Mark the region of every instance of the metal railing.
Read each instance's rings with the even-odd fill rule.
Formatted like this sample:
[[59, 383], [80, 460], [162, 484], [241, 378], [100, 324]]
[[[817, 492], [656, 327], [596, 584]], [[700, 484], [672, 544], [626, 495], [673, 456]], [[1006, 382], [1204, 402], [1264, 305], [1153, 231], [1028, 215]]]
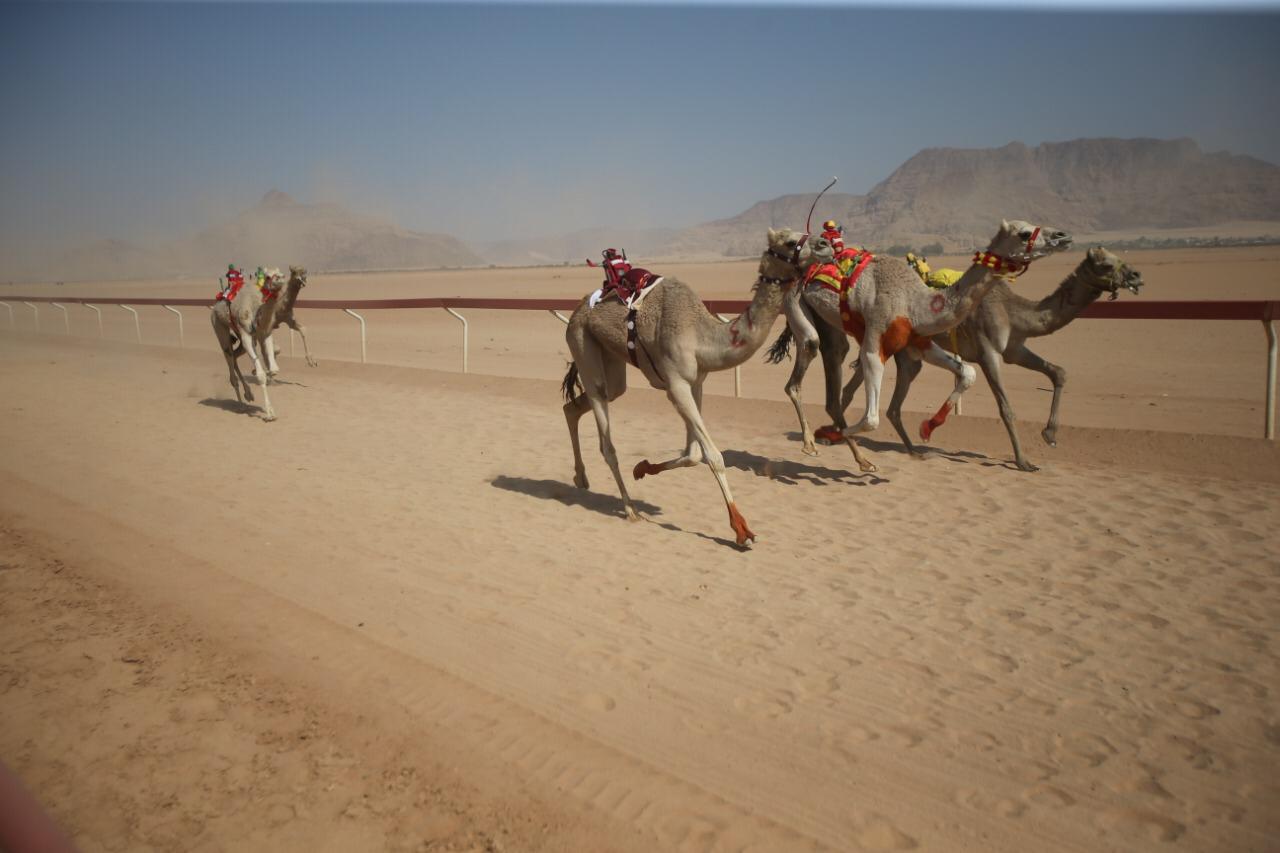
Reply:
[[[1080, 314], [1084, 319], [1261, 321], [1267, 339], [1264, 438], [1275, 439], [1278, 340], [1275, 324], [1280, 317], [1280, 301], [1260, 300], [1220, 301], [1144, 301], [1096, 302]], [[575, 310], [581, 299], [489, 298], [436, 297], [428, 298], [361, 300], [326, 300], [300, 299], [296, 308], [343, 311], [360, 322], [361, 362], [367, 361], [366, 321], [356, 310], [421, 309], [443, 309], [461, 322], [463, 373], [468, 371], [468, 324], [459, 311], [468, 309], [548, 311], [564, 323], [569, 321], [561, 312]], [[98, 312], [99, 332], [101, 337], [101, 316], [96, 305], [118, 305], [134, 314], [137, 339], [141, 343], [141, 330], [137, 314], [130, 306], [159, 306], [177, 314], [180, 344], [182, 340], [182, 316], [173, 306], [211, 306], [212, 300], [183, 298], [96, 298], [12, 296], [11, 300], [28, 306], [33, 310], [37, 333], [40, 329], [37, 303], [67, 303], [80, 304]], [[714, 315], [742, 313], [750, 303], [745, 300], [706, 300], [705, 306]], [[12, 307], [5, 301], [0, 301], [0, 307], [8, 309], [10, 328], [16, 328]], [[735, 367], [735, 396], [741, 396], [741, 378]]]

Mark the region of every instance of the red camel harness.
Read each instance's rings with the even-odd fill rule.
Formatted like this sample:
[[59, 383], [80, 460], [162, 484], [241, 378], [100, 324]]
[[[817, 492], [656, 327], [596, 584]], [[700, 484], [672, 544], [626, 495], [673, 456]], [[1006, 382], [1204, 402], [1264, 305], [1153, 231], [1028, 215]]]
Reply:
[[861, 341], [864, 331], [863, 326], [854, 323], [854, 317], [862, 318], [849, 306], [849, 297], [867, 266], [875, 259], [871, 252], [863, 250], [846, 249], [832, 262], [811, 267], [806, 277], [806, 283], [816, 281], [823, 287], [838, 294], [841, 320], [844, 331]]

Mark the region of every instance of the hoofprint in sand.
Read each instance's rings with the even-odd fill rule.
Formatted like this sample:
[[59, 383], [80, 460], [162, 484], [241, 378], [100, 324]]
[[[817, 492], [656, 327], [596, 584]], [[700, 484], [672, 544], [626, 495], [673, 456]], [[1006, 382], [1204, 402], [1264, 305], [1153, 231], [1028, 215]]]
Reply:
[[[653, 523], [625, 525], [614, 493], [576, 490], [565, 475], [556, 383], [336, 363], [278, 391], [290, 417], [268, 427], [226, 405], [225, 374], [201, 351], [0, 334], [0, 380], [7, 415], [0, 422], [0, 514], [56, 558], [140, 604], [190, 619], [217, 654], [284, 679], [291, 695], [324, 695], [319, 723], [412, 740], [495, 798], [532, 798], [611, 829], [591, 849], [1203, 850], [1264, 850], [1279, 833], [1275, 694], [1280, 583], [1271, 538], [1280, 523], [1280, 462], [1274, 444], [1241, 438], [1063, 427], [1054, 463], [1032, 479], [1010, 470], [1000, 422], [966, 417], [947, 426], [958, 449], [921, 461], [882, 452], [880, 476], [868, 479], [831, 460], [797, 460], [787, 402], [706, 398], [736, 490], [769, 524], [770, 535], [748, 554], [730, 547], [704, 509], [717, 492], [709, 477], [637, 483], [635, 501]], [[133, 750], [97, 751], [92, 731], [110, 723], [90, 704], [50, 716], [25, 685], [82, 685], [82, 667], [33, 657], [23, 672], [7, 658], [0, 746], [87, 850], [124, 836], [127, 845], [177, 849], [174, 833], [213, 848], [241, 837], [205, 809], [205, 783], [147, 755], [144, 726]], [[248, 467], [245, 493], [271, 496], [287, 513], [267, 513], [207, 484], [209, 459], [231, 458], [267, 433], [290, 450], [289, 464]], [[660, 393], [635, 388], [622, 405], [629, 428], [618, 449], [624, 463], [672, 451], [670, 406]], [[101, 818], [143, 784], [167, 792], [181, 823], [116, 832]], [[310, 777], [282, 774], [261, 796], [315, 804], [317, 819], [365, 829], [377, 819], [358, 809], [343, 819]], [[222, 722], [257, 724], [214, 702], [201, 712], [214, 751]], [[230, 779], [277, 754], [269, 738], [252, 757], [228, 748]], [[304, 849], [296, 830], [259, 826], [264, 847]], [[183, 650], [142, 636], [137, 647], [175, 669]], [[0, 621], [6, 649], [35, 636], [8, 617]], [[393, 837], [405, 848], [433, 837], [407, 823]], [[476, 412], [490, 424], [519, 425], [477, 438]], [[577, 849], [574, 837], [551, 835], [542, 849]], [[134, 629], [128, 620], [105, 624], [106, 639]], [[129, 681], [102, 686], [129, 695]]]

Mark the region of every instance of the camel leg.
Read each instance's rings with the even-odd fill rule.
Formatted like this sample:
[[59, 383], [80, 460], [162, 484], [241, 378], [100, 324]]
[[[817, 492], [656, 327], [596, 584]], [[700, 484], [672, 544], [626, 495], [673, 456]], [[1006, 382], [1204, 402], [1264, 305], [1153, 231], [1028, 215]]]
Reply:
[[920, 436], [923, 441], [928, 442], [933, 431], [943, 425], [965, 391], [971, 387], [976, 378], [976, 371], [954, 354], [946, 350], [934, 342], [930, 342], [930, 346], [922, 352], [924, 360], [933, 365], [947, 370], [956, 376], [954, 389], [933, 417], [923, 422], [920, 427]]
[[259, 357], [257, 350], [260, 343], [253, 335], [242, 335], [242, 341], [245, 345], [245, 349], [252, 361], [255, 375], [261, 387], [263, 398], [263, 420], [272, 421], [277, 418], [270, 402], [267, 387], [268, 379], [262, 361]]
[[868, 330], [861, 347], [859, 359], [865, 385], [866, 399], [866, 410], [861, 420], [843, 431], [846, 436], [875, 430], [879, 424], [879, 413], [880, 391], [885, 367], [879, 353], [881, 333]]
[[912, 351], [904, 349], [895, 355], [897, 374], [893, 393], [886, 411], [886, 416], [901, 439], [908, 454], [921, 455], [920, 451], [914, 446], [902, 422], [901, 410], [912, 383], [918, 376], [924, 363], [918, 358], [913, 356]]
[[803, 409], [802, 398], [802, 383], [812, 357], [809, 342], [797, 339], [796, 354], [792, 372], [784, 388], [787, 395], [793, 404], [799, 421], [802, 438], [802, 452], [810, 456], [817, 456], [818, 452], [814, 444], [810, 427]]
[[275, 356], [275, 348], [272, 334], [268, 333], [262, 343], [262, 351], [267, 370], [268, 377], [276, 376], [280, 371]]
[[668, 381], [668, 398], [701, 444], [702, 452], [721, 490], [727, 506], [731, 526], [734, 531], [736, 543], [742, 547], [754, 544], [756, 537], [737, 508], [728, 484], [722, 455], [713, 442], [701, 417], [697, 401], [700, 396], [700, 388], [696, 393], [688, 382], [679, 377], [671, 377]]
[[591, 407], [588, 396], [583, 392], [564, 404], [563, 409], [570, 435], [575, 467], [574, 483], [576, 487], [584, 489], [589, 488], [589, 481], [587, 477], [581, 451], [578, 426], [581, 418]]
[[[684, 453], [676, 458], [657, 464], [651, 463], [646, 459], [638, 463], [633, 470], [634, 479], [641, 479], [647, 475], [654, 475], [677, 468], [692, 467], [704, 461], [704, 457], [701, 444], [697, 435], [690, 424], [686, 423], [686, 443]], [[692, 386], [692, 391], [697, 409], [700, 414], [702, 405], [702, 385]]]
[[1014, 413], [1002, 383], [998, 353], [984, 341], [982, 347], [980, 363], [997, 404], [1002, 419], [1008, 432], [1015, 455], [1015, 462], [1018, 468], [1024, 471], [1035, 471], [1039, 469], [1027, 460], [1022, 451], [1016, 429]]
[[844, 409], [840, 404], [841, 385], [843, 364], [848, 355], [849, 349], [848, 338], [842, 329], [835, 329], [823, 322], [818, 327], [820, 347], [823, 363], [825, 388], [824, 405], [831, 422], [818, 430], [815, 439], [820, 437], [831, 443], [847, 426], [844, 416]]
[[1048, 422], [1041, 434], [1045, 442], [1052, 447], [1056, 447], [1056, 433], [1058, 426], [1059, 406], [1066, 379], [1066, 371], [1061, 367], [1049, 362], [1026, 348], [1024, 343], [1009, 346], [1004, 353], [1004, 361], [1044, 374], [1053, 384], [1053, 394]]
[[306, 364], [311, 367], [318, 367], [318, 361], [311, 355], [306, 335], [304, 326], [295, 319], [291, 317], [284, 322], [293, 330], [297, 332], [301, 338], [303, 344]]
[[[579, 369], [579, 377], [597, 424], [601, 453], [614, 477], [620, 493], [628, 520], [638, 521], [640, 517], [633, 504], [620, 471], [616, 451], [611, 438], [611, 429], [608, 411], [608, 402], [621, 396], [626, 387], [626, 363], [610, 356], [590, 337], [571, 327], [570, 334], [570, 350]], [[576, 442], [577, 422], [573, 412], [566, 407], [566, 417], [570, 422], [572, 439], [575, 446], [575, 483], [580, 469], [585, 484], [585, 470], [581, 469], [581, 455]], [[573, 337], [575, 330], [582, 336]]]
[[228, 326], [223, 322], [215, 311], [211, 317], [213, 326], [218, 343], [228, 367], [229, 379], [238, 402], [253, 401], [252, 391], [239, 368], [238, 359], [234, 352], [235, 340]]

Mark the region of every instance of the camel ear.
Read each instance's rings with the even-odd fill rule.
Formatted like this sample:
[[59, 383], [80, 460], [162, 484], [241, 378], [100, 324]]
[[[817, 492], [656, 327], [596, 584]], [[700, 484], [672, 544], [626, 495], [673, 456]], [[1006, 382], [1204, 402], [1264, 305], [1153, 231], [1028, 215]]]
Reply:
[[1000, 230], [1005, 233], [1010, 232], [1010, 225], [1007, 219], [1002, 219], [1001, 229]]
[[1090, 260], [1096, 263], [1101, 263], [1105, 258], [1105, 249], [1101, 246], [1096, 246], [1089, 249], [1088, 255]]
[[776, 246], [781, 240], [781, 230], [770, 228], [768, 230], [767, 239], [770, 246]]

